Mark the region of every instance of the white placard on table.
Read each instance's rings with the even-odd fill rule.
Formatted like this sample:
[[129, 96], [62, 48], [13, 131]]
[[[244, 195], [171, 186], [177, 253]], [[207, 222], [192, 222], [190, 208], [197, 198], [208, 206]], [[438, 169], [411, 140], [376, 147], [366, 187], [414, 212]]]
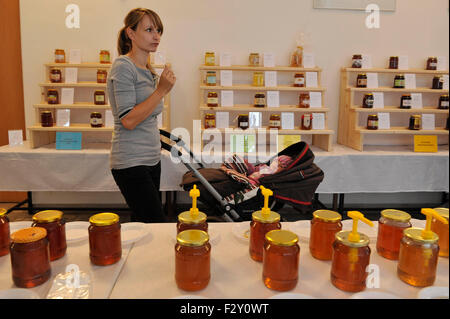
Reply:
[[443, 79], [443, 90], [449, 90], [449, 76], [448, 74], [446, 75], [442, 75]]
[[425, 130], [435, 130], [435, 114], [422, 114], [422, 129]]
[[315, 58], [314, 53], [304, 51], [303, 54], [303, 68], [315, 68]]
[[411, 108], [415, 109], [419, 108], [423, 108], [422, 98], [422, 94], [420, 93], [411, 93]]
[[225, 107], [229, 107], [234, 106], [234, 92], [230, 90], [222, 90], [221, 93], [221, 106]]
[[80, 64], [81, 62], [81, 49], [70, 49], [69, 52], [69, 63], [74, 64]]
[[372, 92], [374, 99], [373, 108], [384, 108], [384, 93], [382, 92]]
[[74, 88], [61, 88], [61, 104], [74, 104]]
[[225, 67], [231, 66], [232, 53], [225, 52], [220, 54], [220, 62], [219, 60], [220, 66], [227, 66]]
[[262, 124], [262, 113], [260, 112], [249, 112], [249, 128], [261, 128]]
[[229, 112], [216, 112], [216, 128], [228, 128], [229, 126]]
[[399, 56], [398, 67], [398, 69], [402, 70], [406, 70], [409, 69], [409, 60], [408, 56], [402, 55], [403, 56]]
[[275, 55], [272, 53], [263, 53], [263, 66], [266, 67], [274, 67], [275, 65]]
[[282, 112], [281, 115], [281, 125], [282, 129], [294, 129], [294, 113], [292, 112]]
[[325, 114], [323, 113], [312, 113], [312, 129], [315, 130], [321, 130], [325, 129]]
[[372, 68], [372, 59], [371, 55], [362, 55], [362, 68], [365, 69]]
[[416, 75], [414, 74], [405, 74], [405, 88], [410, 89], [416, 89]]
[[265, 71], [265, 82], [264, 82], [266, 87], [276, 87], [277, 85], [277, 72], [275, 71]]
[[106, 110], [105, 113], [105, 127], [113, 127], [114, 125], [114, 118], [111, 110]]
[[65, 127], [71, 126], [70, 125], [70, 109], [59, 109], [57, 110], [56, 111], [56, 126]]
[[22, 130], [8, 130], [8, 134], [9, 146], [12, 147], [16, 146], [23, 145], [23, 134]]
[[443, 70], [447, 70], [447, 58], [444, 56], [439, 56], [437, 57], [438, 61], [437, 66], [437, 70], [441, 71]]
[[318, 108], [322, 107], [322, 93], [320, 92], [309, 92], [310, 98], [310, 108]]
[[77, 83], [78, 81], [78, 69], [76, 68], [65, 68], [65, 78], [64, 82], [67, 83]]
[[279, 107], [279, 91], [267, 91], [267, 106], [270, 107]]
[[390, 113], [378, 113], [378, 120], [379, 118], [378, 124], [378, 128], [381, 129], [390, 129]]
[[367, 73], [367, 88], [378, 88], [378, 73]]
[[318, 81], [317, 72], [306, 72], [305, 81], [306, 79], [306, 87], [318, 87]]
[[166, 64], [166, 60], [164, 52], [158, 51], [153, 54], [154, 58], [154, 64], [159, 65], [164, 65]]
[[220, 85], [223, 86], [232, 86], [232, 80], [233, 76], [232, 75], [232, 71], [230, 70], [224, 70], [220, 71]]

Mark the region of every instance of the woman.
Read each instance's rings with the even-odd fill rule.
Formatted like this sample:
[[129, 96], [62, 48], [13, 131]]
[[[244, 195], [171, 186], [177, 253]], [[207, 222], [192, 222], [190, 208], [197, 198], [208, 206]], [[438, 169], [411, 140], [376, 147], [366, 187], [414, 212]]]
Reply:
[[166, 65], [159, 78], [147, 61], [150, 53], [157, 50], [163, 30], [162, 22], [156, 13], [148, 9], [137, 8], [130, 11], [125, 18], [124, 27], [120, 30], [118, 38], [118, 50], [120, 55], [114, 62], [108, 76], [107, 87], [115, 124], [110, 157], [110, 166], [114, 179], [132, 212], [131, 221], [148, 222], [162, 222], [166, 221], [162, 208], [159, 192], [161, 167], [160, 162], [160, 153], [161, 149], [157, 118], [163, 108], [163, 98], [172, 88], [176, 79], [171, 69]]

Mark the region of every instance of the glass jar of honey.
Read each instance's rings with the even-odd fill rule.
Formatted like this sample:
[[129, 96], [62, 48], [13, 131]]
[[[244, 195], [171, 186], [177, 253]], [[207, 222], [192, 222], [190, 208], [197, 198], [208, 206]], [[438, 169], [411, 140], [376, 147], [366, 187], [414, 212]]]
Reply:
[[266, 102], [265, 93], [261, 92], [259, 92], [255, 94], [254, 99], [254, 106], [257, 107], [264, 107], [266, 106]]
[[366, 88], [367, 86], [367, 75], [366, 73], [362, 73], [357, 75], [357, 83], [356, 87], [359, 88]]
[[252, 66], [259, 66], [260, 62], [260, 57], [259, 53], [250, 53], [249, 58], [249, 65]]
[[410, 94], [403, 94], [401, 98], [400, 107], [402, 109], [411, 109], [412, 105], [412, 98]]
[[439, 76], [434, 76], [432, 82], [432, 89], [436, 89], [440, 90], [443, 89], [443, 84], [444, 80], [443, 77]]
[[55, 63], [65, 63], [65, 51], [62, 49], [55, 49], [54, 55], [55, 57]]
[[50, 82], [53, 83], [61, 83], [62, 81], [62, 77], [61, 70], [56, 68], [54, 68], [50, 70]]
[[56, 210], [46, 210], [34, 214], [32, 220], [33, 220], [32, 227], [41, 227], [46, 229], [47, 233], [47, 238], [49, 242], [50, 261], [56, 260], [64, 256], [66, 252], [67, 246], [66, 240], [65, 221], [63, 218], [63, 212]]
[[279, 291], [286, 291], [294, 289], [296, 287], [298, 280], [299, 258], [300, 252], [300, 248], [298, 244], [298, 236], [292, 232], [285, 230], [273, 230], [266, 233], [263, 254], [263, 281], [266, 287]]
[[7, 210], [3, 208], [0, 208], [0, 256], [3, 256], [9, 253], [10, 241], [10, 229], [9, 220], [6, 214]]
[[301, 129], [304, 130], [310, 130], [312, 129], [312, 125], [313, 115], [308, 113], [304, 114], [303, 114], [301, 118]]
[[98, 69], [97, 72], [97, 83], [106, 83], [107, 79], [107, 71], [103, 69]]
[[339, 213], [328, 210], [317, 210], [313, 212], [313, 218], [311, 221], [310, 236], [309, 247], [311, 255], [315, 258], [321, 260], [332, 260], [333, 246], [336, 233], [342, 230], [342, 222], [341, 224], [342, 217]]
[[59, 95], [57, 90], [55, 89], [48, 89], [47, 94], [47, 103], [50, 104], [59, 104]]
[[264, 86], [264, 76], [263, 72], [254, 72], [253, 75], [253, 86]]
[[103, 126], [102, 114], [99, 112], [91, 112], [90, 117], [90, 126], [94, 128], [98, 128]]
[[354, 54], [352, 57], [352, 68], [362, 68], [362, 59], [363, 59], [361, 54]]
[[372, 93], [368, 93], [364, 95], [362, 106], [364, 108], [373, 108], [374, 102], [374, 97]]
[[94, 94], [94, 104], [97, 105], [104, 105], [106, 104], [106, 100], [105, 91], [101, 90], [96, 90]]
[[249, 126], [249, 115], [247, 114], [239, 114], [238, 119], [238, 127], [244, 130], [248, 128]]
[[217, 92], [208, 92], [207, 99], [207, 106], [210, 107], [217, 107], [218, 105], [218, 96]]
[[269, 124], [269, 129], [281, 129], [281, 119], [279, 114], [272, 114], [270, 115]]
[[[431, 230], [438, 235], [439, 239], [438, 244], [439, 242], [439, 256], [448, 258], [449, 254], [449, 225], [441, 222], [434, 218], [433, 218], [431, 222]], [[449, 221], [449, 208], [435, 208], [434, 210], [448, 221]]]
[[405, 76], [402, 74], [398, 74], [400, 75], [396, 75], [394, 79], [394, 88], [401, 88], [401, 89], [405, 88]]
[[107, 50], [101, 50], [99, 54], [99, 57], [100, 63], [105, 64], [110, 63], [110, 52]]
[[10, 247], [12, 279], [15, 285], [22, 288], [31, 288], [39, 285], [47, 281], [50, 278], [51, 270], [48, 241], [46, 237], [47, 233], [46, 229], [39, 227], [31, 227], [19, 230], [11, 234], [11, 243]]
[[90, 225], [88, 229], [89, 239], [90, 259], [93, 264], [103, 266], [113, 264], [120, 260], [122, 255], [121, 236], [121, 228], [118, 215], [113, 213], [100, 213], [90, 217], [89, 221]]
[[216, 71], [207, 71], [206, 78], [206, 85], [209, 86], [215, 86], [216, 84]]
[[427, 65], [426, 69], [429, 70], [437, 70], [437, 67], [438, 61], [437, 57], [429, 57], [427, 60]]
[[202, 212], [198, 212], [198, 214], [192, 215], [190, 211], [186, 211], [182, 213], [181, 212], [178, 216], [177, 227], [177, 234], [183, 231], [191, 229], [196, 229], [208, 232], [208, 230], [207, 215]]
[[266, 233], [272, 230], [281, 229], [280, 216], [278, 213], [269, 210], [268, 214], [263, 214], [262, 210], [252, 213], [252, 220], [250, 223], [250, 237], [249, 252], [252, 259], [256, 261], [263, 262], [263, 254], [265, 238]]
[[290, 60], [290, 66], [293, 67], [301, 67], [303, 64], [303, 47], [301, 46], [297, 46], [295, 50], [292, 52]]
[[53, 119], [52, 112], [50, 111], [42, 111], [41, 114], [41, 126], [44, 127], [53, 127]]
[[379, 119], [377, 114], [369, 114], [367, 120], [367, 124], [366, 128], [370, 130], [377, 130], [378, 128], [378, 123]]
[[407, 127], [411, 130], [420, 130], [421, 128], [421, 115], [412, 115], [410, 116], [409, 127]]
[[294, 78], [294, 87], [305, 87], [305, 74], [303, 73], [295, 73]]
[[207, 129], [212, 128], [216, 128], [216, 118], [215, 114], [211, 113], [206, 113], [208, 114], [205, 114], [204, 128]]
[[403, 236], [403, 231], [412, 226], [410, 222], [411, 216], [407, 213], [399, 210], [389, 209], [381, 211], [381, 216], [378, 222], [378, 233], [376, 247], [378, 254], [385, 258], [392, 260], [398, 260], [400, 246], [400, 242]]
[[214, 66], [215, 64], [215, 53], [213, 52], [206, 52], [205, 55], [205, 65], [208, 66]]
[[309, 108], [310, 106], [310, 97], [309, 93], [301, 93], [299, 96], [299, 108]]
[[398, 69], [399, 57], [397, 56], [391, 56], [389, 62], [389, 69]]
[[446, 95], [441, 95], [439, 99], [438, 109], [449, 109], [449, 96], [448, 94]]
[[177, 242], [175, 246], [175, 280], [178, 288], [189, 291], [197, 291], [205, 288], [208, 284], [210, 280], [210, 263], [211, 247], [208, 234], [204, 231], [196, 229], [191, 229], [180, 232], [177, 236]]

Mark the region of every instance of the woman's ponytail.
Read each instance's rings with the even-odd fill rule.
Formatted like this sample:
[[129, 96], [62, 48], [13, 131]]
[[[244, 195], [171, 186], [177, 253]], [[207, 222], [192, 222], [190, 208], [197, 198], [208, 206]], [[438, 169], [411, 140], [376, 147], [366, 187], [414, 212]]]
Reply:
[[131, 49], [132, 46], [131, 41], [127, 35], [126, 30], [127, 26], [125, 26], [119, 31], [118, 42], [118, 43], [117, 47], [119, 55], [123, 55], [128, 53]]

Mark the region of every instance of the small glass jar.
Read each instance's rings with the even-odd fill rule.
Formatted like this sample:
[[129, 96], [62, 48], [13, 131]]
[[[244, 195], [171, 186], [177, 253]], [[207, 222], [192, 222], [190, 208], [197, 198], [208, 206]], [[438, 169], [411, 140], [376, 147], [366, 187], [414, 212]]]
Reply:
[[405, 88], [405, 76], [402, 74], [398, 74], [400, 75], [396, 75], [394, 79], [394, 88]]
[[101, 90], [96, 90], [94, 94], [94, 104], [97, 105], [104, 105], [106, 104], [106, 100], [105, 91]]
[[107, 71], [103, 69], [98, 69], [97, 72], [97, 83], [106, 83], [107, 79]]
[[295, 50], [293, 51], [291, 55], [290, 66], [293, 67], [302, 67], [303, 63], [303, 47], [301, 46], [297, 46]]
[[211, 247], [208, 234], [204, 231], [193, 229], [180, 232], [177, 236], [177, 242], [175, 246], [175, 280], [178, 288], [188, 291], [197, 291], [205, 288], [208, 284], [210, 280], [210, 263]]
[[362, 107], [365, 108], [373, 108], [374, 102], [374, 97], [372, 93], [369, 93], [364, 95]]
[[50, 70], [50, 75], [49, 75], [51, 84], [52, 83], [61, 83], [62, 81], [62, 74], [60, 69], [54, 68]]
[[432, 89], [443, 89], [443, 77], [439, 76], [434, 76], [436, 77], [433, 77], [432, 85]]
[[216, 84], [216, 71], [207, 71], [206, 76], [206, 85], [209, 86], [215, 86]]
[[310, 108], [310, 97], [309, 93], [301, 93], [299, 96], [299, 108]]
[[88, 229], [89, 239], [89, 247], [90, 251], [89, 254], [91, 262], [96, 265], [103, 266], [113, 264], [119, 261], [122, 255], [121, 236], [121, 227], [118, 215], [113, 213], [100, 213], [90, 217], [89, 221], [90, 225]]
[[62, 49], [55, 49], [54, 56], [55, 54], [55, 63], [65, 63], [65, 51]]
[[297, 235], [292, 232], [285, 230], [273, 230], [266, 233], [263, 254], [263, 281], [266, 287], [279, 291], [286, 291], [294, 289], [298, 282], [298, 276], [300, 249]]
[[48, 241], [46, 237], [47, 233], [46, 229], [39, 227], [31, 227], [19, 230], [11, 234], [11, 243], [10, 247], [12, 279], [15, 285], [22, 288], [31, 288], [39, 285], [45, 282], [50, 278], [51, 270]]
[[213, 52], [206, 52], [205, 55], [205, 65], [208, 66], [214, 66], [215, 64], [215, 53]]
[[305, 74], [303, 73], [295, 73], [294, 78], [294, 87], [305, 87]]
[[207, 215], [202, 212], [198, 212], [198, 215], [194, 216], [193, 217], [190, 211], [186, 211], [184, 212], [183, 212], [178, 215], [177, 228], [177, 234], [178, 234], [183, 231], [191, 229], [195, 229], [200, 230], [207, 232], [208, 232], [208, 230]]
[[344, 291], [353, 292], [358, 292], [364, 290], [366, 287], [366, 282], [367, 274], [366, 269], [370, 262], [370, 258], [371, 250], [369, 246], [369, 237], [359, 232], [360, 238], [358, 242], [353, 242], [348, 239], [348, 237], [351, 231], [341, 231], [336, 234], [336, 239], [333, 245], [333, 249], [331, 271], [331, 281], [334, 286]]
[[279, 114], [272, 114], [270, 115], [269, 124], [269, 129], [281, 129], [281, 119]]
[[3, 256], [8, 254], [9, 253], [10, 245], [10, 227], [9, 220], [6, 214], [7, 210], [3, 208], [0, 208], [0, 256]]
[[48, 89], [47, 94], [47, 103], [50, 104], [59, 104], [59, 94], [57, 90], [55, 89]]
[[44, 127], [53, 127], [53, 119], [52, 112], [50, 111], [42, 111], [41, 114], [41, 126]]
[[421, 115], [411, 115], [410, 118], [409, 123], [409, 127], [407, 127], [411, 130], [420, 130], [421, 128]]
[[427, 60], [427, 65], [426, 69], [429, 70], [437, 70], [437, 65], [438, 61], [437, 57], [429, 57]]
[[439, 99], [439, 103], [438, 108], [441, 109], [449, 109], [449, 95], [441, 95]]
[[206, 113], [208, 114], [205, 114], [204, 124], [204, 128], [207, 129], [212, 128], [216, 128], [216, 118], [215, 114], [211, 113]]
[[378, 222], [378, 233], [376, 247], [378, 254], [383, 257], [392, 260], [398, 260], [400, 246], [400, 242], [403, 236], [403, 231], [412, 226], [410, 222], [411, 216], [407, 213], [399, 210], [389, 209], [381, 211], [381, 216]]
[[359, 88], [366, 88], [367, 86], [367, 74], [363, 73], [359, 74], [358, 73], [357, 79], [357, 83], [356, 87]]
[[397, 56], [391, 56], [389, 60], [389, 69], [398, 69], [399, 57]]
[[399, 259], [397, 267], [397, 276], [403, 281], [415, 287], [424, 287], [433, 285], [435, 280], [439, 249], [438, 240], [438, 236], [434, 233], [432, 233], [433, 236], [429, 239], [425, 239], [422, 235], [422, 229], [418, 228], [409, 228], [404, 231], [404, 235], [400, 244]]
[[341, 224], [342, 217], [339, 213], [328, 210], [316, 210], [313, 214], [313, 218], [311, 221], [310, 236], [309, 247], [311, 255], [315, 258], [321, 260], [332, 260], [333, 246], [336, 233], [342, 230], [342, 222]]
[[247, 114], [239, 114], [238, 119], [238, 127], [244, 130], [248, 128], [249, 126], [249, 115]]
[[266, 233], [272, 230], [281, 229], [280, 216], [278, 213], [271, 211], [268, 215], [262, 214], [262, 210], [253, 212], [252, 216], [252, 220], [250, 224], [249, 252], [252, 259], [259, 262], [263, 262], [263, 253]]
[[100, 112], [91, 112], [90, 117], [90, 126], [94, 128], [99, 128], [103, 126], [103, 122], [102, 115]]
[[263, 72], [254, 72], [253, 75], [253, 86], [264, 86], [264, 76]]
[[259, 92], [255, 94], [254, 99], [254, 106], [257, 107], [265, 107], [266, 105], [266, 101], [265, 94], [263, 92]]
[[218, 105], [218, 96], [217, 92], [208, 92], [207, 99], [207, 106], [210, 107], [217, 107]]
[[46, 210], [34, 214], [32, 220], [33, 220], [32, 227], [41, 227], [46, 229], [47, 233], [47, 238], [49, 242], [50, 262], [56, 260], [62, 257], [66, 254], [67, 246], [66, 240], [65, 221], [63, 218], [63, 214], [61, 211], [53, 210]]
[[301, 129], [304, 130], [311, 130], [312, 128], [312, 123], [313, 115], [308, 113], [304, 114], [303, 114], [301, 118]]
[[403, 94], [401, 98], [400, 107], [402, 109], [411, 109], [412, 105], [412, 98], [410, 94]]
[[249, 65], [252, 66], [259, 66], [260, 62], [260, 57], [259, 53], [250, 53], [249, 58]]
[[352, 58], [352, 68], [362, 68], [362, 55], [360, 54], [354, 54]]
[[369, 114], [367, 120], [367, 126], [366, 128], [370, 130], [377, 130], [378, 128], [378, 120], [379, 122], [378, 115], [376, 114]]
[[99, 57], [100, 63], [105, 64], [111, 63], [110, 58], [110, 52], [107, 50], [101, 50], [99, 54]]
[[[439, 242], [439, 256], [444, 257], [449, 257], [449, 225], [441, 222], [433, 218], [431, 224], [431, 230], [438, 235], [439, 239], [438, 244]], [[434, 208], [438, 213], [448, 221], [449, 221], [449, 208]]]

